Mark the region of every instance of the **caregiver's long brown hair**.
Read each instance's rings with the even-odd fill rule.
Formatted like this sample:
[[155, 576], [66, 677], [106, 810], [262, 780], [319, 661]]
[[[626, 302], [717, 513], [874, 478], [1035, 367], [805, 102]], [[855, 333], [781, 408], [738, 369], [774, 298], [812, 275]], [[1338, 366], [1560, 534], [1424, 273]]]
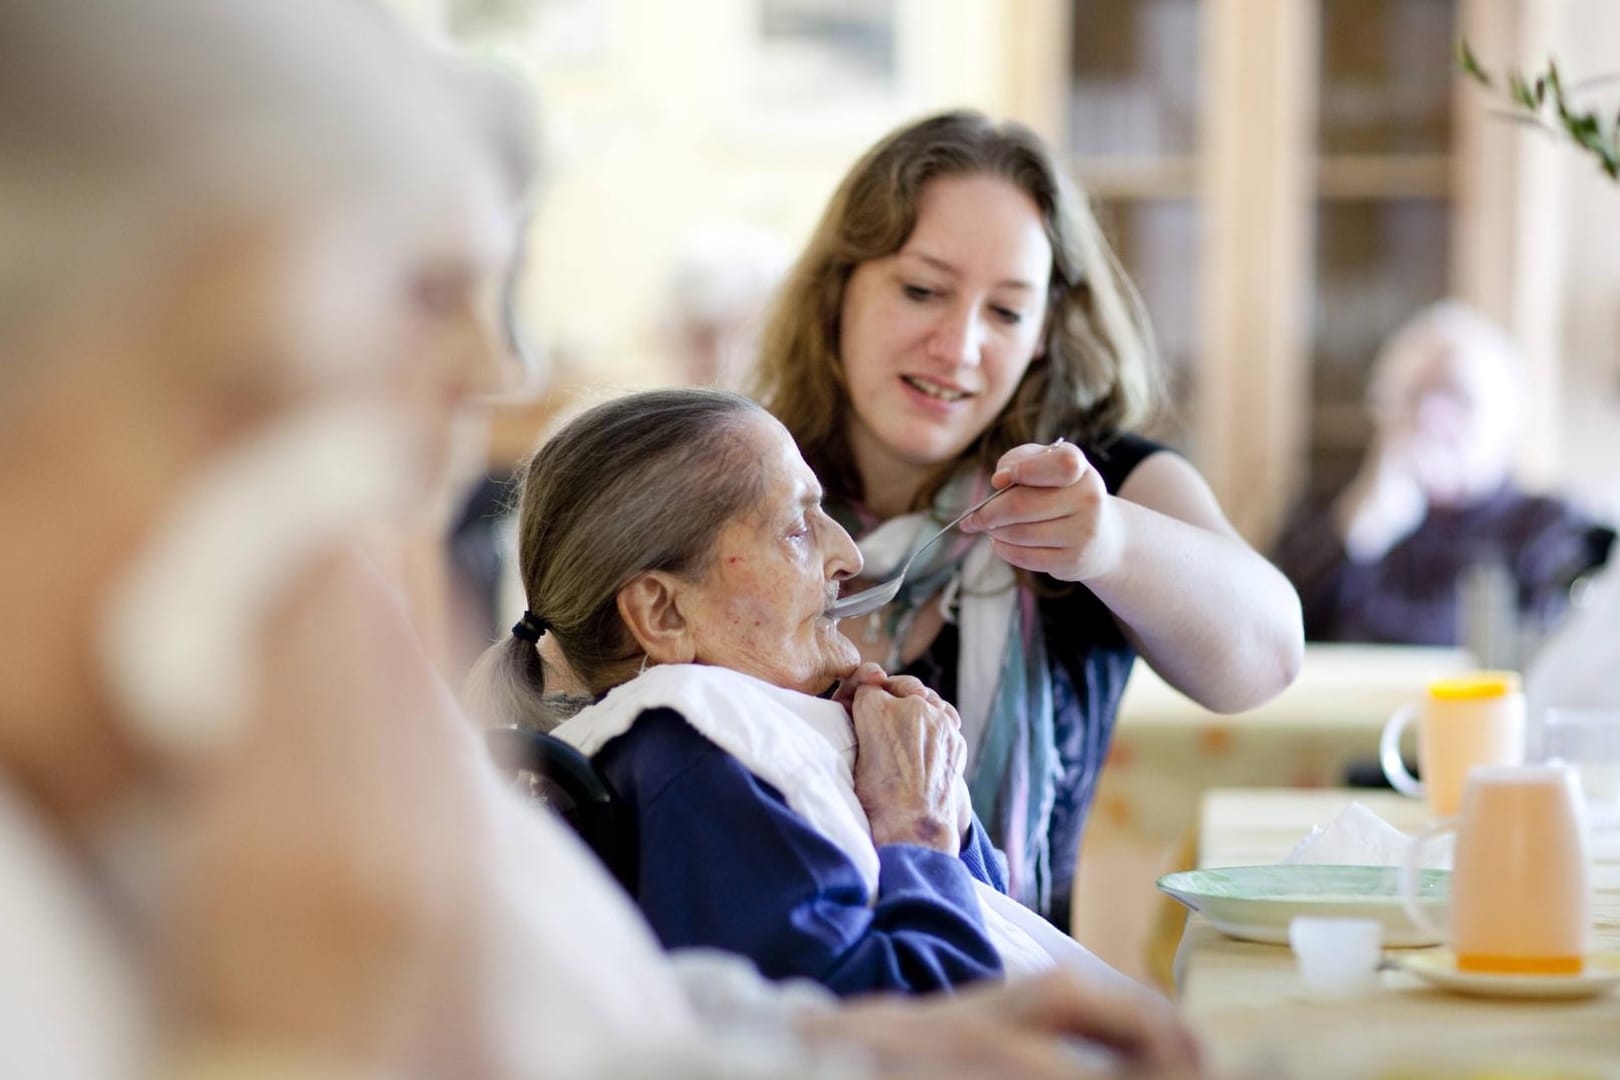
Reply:
[[[847, 440], [848, 396], [840, 349], [840, 320], [845, 288], [857, 265], [898, 252], [914, 229], [922, 190], [937, 177], [985, 175], [1004, 179], [1026, 193], [1038, 207], [1053, 256], [1043, 347], [1000, 417], [963, 453], [990, 471], [997, 458], [1016, 445], [1064, 437], [1083, 442], [1144, 424], [1160, 401], [1162, 378], [1141, 300], [1120, 267], [1082, 195], [1039, 138], [1022, 124], [993, 122], [975, 111], [953, 111], [929, 117], [892, 132], [864, 155], [842, 181], [771, 311], [752, 391], [787, 427], [832, 498], [859, 499], [863, 492]], [[960, 462], [946, 463], [917, 494], [916, 508], [925, 507]]]

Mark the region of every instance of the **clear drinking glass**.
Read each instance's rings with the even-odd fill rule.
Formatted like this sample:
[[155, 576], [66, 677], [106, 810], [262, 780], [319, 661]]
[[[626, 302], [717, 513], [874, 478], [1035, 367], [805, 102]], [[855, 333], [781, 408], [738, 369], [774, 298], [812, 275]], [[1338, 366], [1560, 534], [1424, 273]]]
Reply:
[[1620, 707], [1557, 707], [1546, 709], [1539, 733], [1539, 759], [1544, 763], [1569, 765], [1576, 771], [1588, 808], [1590, 824], [1595, 828], [1620, 826]]

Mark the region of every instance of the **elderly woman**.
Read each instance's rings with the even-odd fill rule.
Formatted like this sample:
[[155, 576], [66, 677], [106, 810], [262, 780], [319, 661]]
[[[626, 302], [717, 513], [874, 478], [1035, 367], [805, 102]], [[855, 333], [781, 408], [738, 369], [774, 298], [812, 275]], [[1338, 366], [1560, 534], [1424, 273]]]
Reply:
[[743, 397], [713, 390], [669, 390], [622, 398], [583, 414], [542, 448], [526, 472], [521, 511], [521, 570], [530, 608], [508, 642], [494, 646], [474, 680], [488, 708], [544, 729], [555, 724], [538, 640], [545, 633], [573, 678], [601, 699], [554, 729], [595, 757], [610, 783], [633, 807], [640, 834], [635, 898], [667, 947], [710, 946], [743, 953], [771, 977], [809, 977], [844, 995], [882, 988], [923, 992], [1070, 962], [1104, 978], [1110, 971], [1006, 897], [997, 856], [972, 814], [962, 777], [964, 749], [955, 710], [914, 678], [890, 678], [860, 657], [824, 610], [862, 561], [848, 534], [821, 510], [821, 487], [781, 423]]

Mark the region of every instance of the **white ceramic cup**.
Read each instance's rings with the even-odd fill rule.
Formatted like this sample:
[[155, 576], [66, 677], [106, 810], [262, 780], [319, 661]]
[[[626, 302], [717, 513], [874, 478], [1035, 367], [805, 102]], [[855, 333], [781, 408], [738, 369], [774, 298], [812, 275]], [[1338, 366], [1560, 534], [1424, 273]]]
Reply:
[[1374, 919], [1309, 916], [1296, 916], [1289, 923], [1289, 940], [1303, 985], [1313, 994], [1326, 997], [1348, 997], [1363, 993], [1373, 986], [1381, 955], [1381, 923]]

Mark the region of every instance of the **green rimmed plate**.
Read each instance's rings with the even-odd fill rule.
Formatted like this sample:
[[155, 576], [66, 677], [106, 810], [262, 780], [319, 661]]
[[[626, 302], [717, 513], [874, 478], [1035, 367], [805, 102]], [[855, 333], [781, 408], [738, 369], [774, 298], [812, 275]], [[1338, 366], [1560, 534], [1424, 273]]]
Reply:
[[[1159, 888], [1192, 910], [1204, 915], [1215, 928], [1235, 938], [1287, 945], [1289, 921], [1298, 915], [1373, 918], [1383, 924], [1383, 945], [1398, 947], [1438, 945], [1441, 939], [1417, 927], [1405, 914], [1398, 895], [1397, 867], [1282, 864], [1186, 871], [1166, 875], [1157, 882]], [[1419, 901], [1427, 915], [1440, 926], [1444, 924], [1449, 897], [1450, 873], [1443, 870], [1420, 870]]]

